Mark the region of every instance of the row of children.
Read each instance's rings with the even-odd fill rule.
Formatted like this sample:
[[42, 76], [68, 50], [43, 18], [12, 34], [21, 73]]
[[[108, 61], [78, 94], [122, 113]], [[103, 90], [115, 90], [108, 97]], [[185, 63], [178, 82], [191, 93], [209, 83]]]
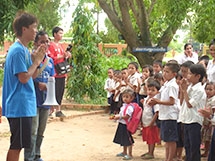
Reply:
[[[141, 75], [138, 70], [138, 64], [134, 62], [129, 63], [127, 68], [120, 70], [107, 69], [109, 78], [106, 81], [105, 88], [108, 92], [108, 102], [111, 106], [110, 111], [115, 114], [114, 119], [120, 121], [115, 135], [114, 142], [119, 144], [124, 147], [122, 153], [117, 154], [117, 156], [121, 156], [126, 160], [132, 159], [132, 145], [134, 142], [131, 133], [127, 131], [125, 119], [131, 119], [134, 108], [129, 104], [132, 102], [136, 102], [143, 108], [142, 119], [142, 135], [143, 141], [146, 141], [148, 145], [148, 152], [140, 156], [143, 159], [153, 159], [154, 155], [155, 143], [160, 143], [160, 137], [166, 144], [166, 157], [165, 161], [182, 160], [182, 153], [183, 147], [185, 147], [186, 157], [186, 161], [200, 161], [202, 157], [207, 157], [211, 140], [212, 130], [212, 125], [208, 119], [203, 119], [199, 110], [202, 109], [215, 113], [215, 84], [207, 79], [207, 74], [211, 79], [215, 74], [213, 62], [215, 55], [215, 48], [213, 42], [210, 46], [210, 52], [213, 59], [209, 61], [210, 66], [207, 66], [208, 59], [204, 56], [199, 63], [195, 64], [191, 61], [187, 61], [179, 65], [176, 60], [171, 60], [164, 65], [162, 70], [162, 61], [154, 61], [153, 66], [147, 65], [143, 66]], [[201, 155], [200, 151], [201, 139], [205, 144], [205, 152]], [[156, 122], [160, 119], [160, 123]], [[129, 153], [126, 152], [128, 148]], [[126, 112], [123, 111], [127, 108]]]

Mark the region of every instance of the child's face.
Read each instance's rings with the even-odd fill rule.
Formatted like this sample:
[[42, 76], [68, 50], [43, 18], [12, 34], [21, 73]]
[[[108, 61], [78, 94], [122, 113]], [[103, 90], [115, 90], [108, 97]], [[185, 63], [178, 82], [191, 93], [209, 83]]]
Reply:
[[48, 35], [44, 34], [46, 35], [43, 35], [39, 36], [39, 38], [37, 42], [34, 42], [34, 44], [36, 48], [40, 46], [41, 44], [45, 44], [46, 49], [48, 49], [50, 41], [49, 40]]
[[199, 82], [200, 76], [199, 74], [193, 74], [189, 69], [188, 72], [187, 78], [188, 82], [191, 82], [189, 83], [195, 84]]
[[158, 95], [158, 91], [156, 87], [152, 86], [153, 87], [147, 87], [147, 95], [151, 98], [155, 96], [157, 93]]
[[150, 76], [150, 72], [148, 68], [143, 68], [142, 73], [143, 77], [146, 79]]
[[205, 70], [206, 69], [206, 65], [204, 60], [202, 60], [198, 63], [201, 64], [204, 66]]
[[189, 68], [182, 66], [180, 72], [181, 70], [181, 74], [183, 78], [187, 78]]
[[172, 72], [170, 68], [167, 66], [165, 66], [163, 70], [163, 74], [164, 80], [170, 81], [168, 80], [170, 80], [176, 76], [176, 73]]
[[161, 68], [159, 64], [153, 64], [153, 69], [154, 73], [159, 73], [161, 70]]
[[113, 77], [113, 70], [109, 69], [108, 72], [108, 77], [112, 79]]
[[193, 47], [190, 45], [188, 45], [185, 50], [185, 52], [186, 54], [191, 55], [192, 51], [193, 51]]
[[134, 97], [129, 94], [126, 94], [126, 93], [122, 95], [122, 99], [124, 103], [128, 104], [131, 103], [134, 98]]
[[215, 58], [215, 46], [213, 45], [211, 45], [209, 50], [212, 57]]
[[179, 86], [181, 79], [181, 77], [179, 75], [176, 79], [176, 82]]
[[123, 80], [127, 78], [128, 76], [128, 70], [124, 70], [120, 73], [122, 73], [122, 78]]
[[129, 64], [128, 67], [128, 71], [129, 75], [131, 75], [135, 74], [136, 70], [137, 71], [136, 67], [132, 64]]
[[209, 84], [209, 86], [208, 84], [205, 88], [205, 92], [206, 92], [208, 98], [212, 98], [210, 97], [214, 96], [215, 92], [215, 89], [214, 85]]

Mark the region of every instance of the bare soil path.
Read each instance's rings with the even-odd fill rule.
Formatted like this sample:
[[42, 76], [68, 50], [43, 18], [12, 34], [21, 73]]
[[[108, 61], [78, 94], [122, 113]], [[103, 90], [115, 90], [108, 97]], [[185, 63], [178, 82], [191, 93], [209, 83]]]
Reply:
[[[84, 116], [71, 119], [68, 119], [63, 122], [54, 122], [48, 123], [42, 148], [42, 158], [46, 161], [118, 161], [123, 159], [115, 157], [117, 153], [121, 152], [122, 148], [118, 145], [112, 142], [115, 132], [118, 123], [108, 119], [108, 114], [98, 114], [96, 115]], [[8, 125], [6, 119], [0, 125], [0, 161], [4, 161], [6, 157], [7, 150], [9, 146], [9, 138]], [[147, 152], [147, 145], [142, 142], [141, 136], [136, 135], [140, 132], [134, 135], [135, 143], [133, 149], [134, 160], [141, 161], [140, 155]], [[155, 157], [154, 161], [160, 161], [164, 159], [165, 152], [164, 151], [164, 147], [160, 148], [156, 148], [155, 153]], [[20, 157], [20, 161], [24, 160], [23, 157], [23, 150]]]

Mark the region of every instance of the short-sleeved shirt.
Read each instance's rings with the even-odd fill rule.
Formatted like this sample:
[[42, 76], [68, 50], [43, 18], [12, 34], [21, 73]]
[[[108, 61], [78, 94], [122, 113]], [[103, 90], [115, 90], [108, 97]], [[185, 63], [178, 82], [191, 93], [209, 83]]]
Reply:
[[189, 102], [192, 106], [192, 108], [188, 108], [187, 104], [185, 100], [183, 100], [182, 107], [179, 114], [179, 118], [182, 123], [188, 124], [195, 123], [199, 123], [201, 126], [203, 122], [203, 117], [199, 114], [198, 110], [204, 108], [206, 104], [206, 94], [204, 89], [201, 83], [201, 82], [198, 83], [192, 86], [192, 84], [188, 87], [187, 91], [189, 99]]
[[131, 75], [128, 76], [129, 82], [131, 84], [134, 86], [138, 87], [138, 78], [140, 78], [138, 73], [136, 72], [135, 74]]
[[33, 82], [32, 78], [29, 79], [27, 83], [24, 84], [20, 82], [18, 78], [18, 74], [24, 72], [28, 72], [28, 68], [32, 65], [31, 56], [28, 49], [22, 45], [18, 42], [15, 42], [10, 48], [8, 52], [5, 64], [4, 73], [3, 87], [2, 106], [2, 114], [8, 118], [21, 117], [31, 117], [36, 116], [36, 96]]
[[[109, 78], [105, 81], [105, 85], [104, 88], [105, 90], [109, 89], [113, 89], [113, 79]], [[108, 91], [107, 92], [107, 98], [111, 97], [112, 93]]]
[[175, 78], [174, 78], [169, 81], [165, 82], [165, 84], [161, 87], [160, 92], [160, 100], [163, 101], [169, 101], [171, 96], [175, 101], [173, 105], [167, 106], [169, 105], [159, 105], [159, 120], [177, 120], [178, 116], [177, 101], [176, 101], [178, 98], [179, 88]]
[[[64, 50], [62, 44], [58, 43], [58, 45], [55, 44], [57, 43], [51, 42], [50, 41], [50, 45], [48, 49], [48, 56], [52, 58], [54, 62], [54, 66], [55, 65], [59, 63], [64, 62], [65, 60], [64, 58], [58, 59], [56, 58], [59, 56], [64, 55]], [[57, 74], [57, 71], [55, 77], [66, 77], [66, 74], [60, 75]]]
[[[152, 106], [148, 105], [147, 101], [150, 101], [147, 99], [151, 99], [148, 97], [147, 96], [144, 100], [143, 108], [142, 119], [143, 126], [145, 127], [149, 126], [149, 125], [153, 119], [154, 115], [152, 111]], [[158, 112], [159, 110], [159, 105], [154, 105], [153, 108], [154, 108], [154, 112]], [[156, 123], [153, 124], [156, 125]]]
[[[37, 101], [37, 107], [42, 108], [50, 108], [50, 106], [44, 106], [42, 105], [44, 102], [46, 98], [47, 91], [41, 91], [38, 86], [38, 82], [47, 83], [50, 76], [54, 76], [55, 74], [54, 64], [52, 58], [50, 58], [48, 63], [46, 67], [42, 72], [42, 73], [38, 75], [36, 79], [34, 79], [35, 88]], [[44, 60], [41, 62], [40, 67], [42, 67], [44, 63], [47, 59], [47, 56], [45, 56]]]
[[210, 83], [211, 82], [215, 82], [215, 62], [214, 64], [213, 60], [209, 60], [207, 67], [207, 77]]
[[182, 64], [187, 61], [191, 61], [196, 64], [197, 62], [198, 64], [198, 54], [197, 54], [194, 52], [193, 52], [191, 57], [187, 56], [185, 53], [180, 55], [177, 57], [176, 58], [176, 59], [178, 63], [178, 64]]
[[209, 108], [214, 109], [215, 107], [215, 96], [212, 97], [207, 99], [206, 104], [206, 108]]
[[[128, 120], [129, 121], [133, 113], [134, 109], [135, 108], [131, 105], [129, 105], [125, 113], [125, 115], [129, 115], [130, 116]], [[122, 107], [120, 109], [120, 113], [119, 114], [120, 116], [124, 116], [124, 111], [127, 105], [128, 104], [123, 103]], [[123, 119], [117, 121], [120, 123], [125, 124], [126, 124], [126, 121]]]

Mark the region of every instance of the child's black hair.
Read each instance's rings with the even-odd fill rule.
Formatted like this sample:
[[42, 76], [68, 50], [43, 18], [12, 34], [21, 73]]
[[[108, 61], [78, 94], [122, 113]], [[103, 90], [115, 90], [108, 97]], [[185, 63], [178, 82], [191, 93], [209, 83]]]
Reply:
[[186, 50], [187, 46], [190, 46], [188, 45], [192, 46], [193, 49], [193, 45], [191, 43], [187, 43], [184, 45], [184, 50]]
[[201, 64], [194, 64], [190, 66], [190, 70], [192, 74], [197, 74], [195, 75], [199, 74], [200, 76], [199, 82], [201, 82], [206, 75], [206, 71], [203, 65]]
[[183, 63], [182, 62], [181, 67], [190, 68], [190, 66], [194, 64], [192, 61], [187, 61]]
[[159, 91], [161, 87], [159, 82], [156, 80], [152, 80], [154, 81], [150, 81], [147, 86], [148, 87], [154, 87]]
[[112, 70], [114, 73], [114, 69], [112, 68], [108, 68], [108, 70]]
[[48, 33], [44, 31], [38, 31], [35, 38], [34, 42], [36, 42], [37, 43], [39, 39], [39, 36], [48, 35]]
[[153, 76], [153, 67], [150, 65], [144, 65], [142, 69], [148, 68], [148, 69], [150, 73], [150, 77]]
[[181, 80], [183, 78], [181, 72], [179, 71], [176, 76], [175, 78], [177, 79], [179, 76]]
[[122, 96], [125, 94], [129, 94], [131, 96], [135, 98], [135, 92], [131, 89], [127, 89], [122, 92]]
[[121, 70], [114, 70], [114, 74], [118, 75], [121, 74]]
[[199, 62], [202, 61], [204, 61], [207, 68], [208, 63], [210, 59], [208, 55], [204, 55], [199, 58]]
[[160, 60], [155, 60], [153, 63], [153, 65], [156, 64], [160, 66], [162, 69], [163, 65], [162, 67], [162, 61]]
[[121, 71], [128, 70], [127, 68], [122, 68]]
[[180, 65], [179, 67], [178, 63], [166, 63], [165, 66], [169, 67], [170, 70], [174, 73], [178, 73], [179, 69], [180, 71]]
[[137, 62], [130, 62], [128, 65], [128, 66], [132, 64], [133, 65], [135, 66], [136, 70], [138, 70], [139, 66]]
[[205, 86], [205, 90], [208, 85], [213, 85], [215, 88], [215, 83], [213, 82], [207, 82]]
[[209, 44], [209, 48], [213, 45], [215, 44], [215, 39], [212, 39], [211, 43]]

